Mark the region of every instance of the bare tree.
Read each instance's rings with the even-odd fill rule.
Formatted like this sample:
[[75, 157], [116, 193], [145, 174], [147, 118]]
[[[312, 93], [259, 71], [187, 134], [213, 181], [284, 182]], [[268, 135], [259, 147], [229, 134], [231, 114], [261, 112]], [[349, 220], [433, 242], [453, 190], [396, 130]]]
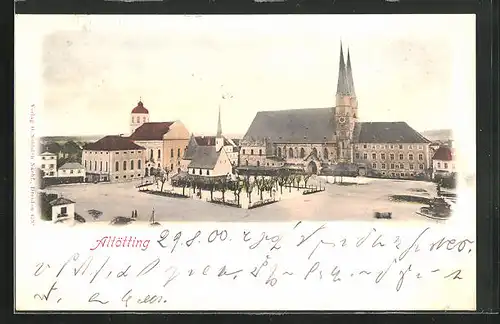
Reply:
[[240, 195], [243, 188], [243, 184], [238, 175], [235, 180], [236, 181], [231, 182], [231, 189], [233, 192], [237, 200], [237, 204], [240, 205]]
[[300, 189], [300, 183], [302, 179], [302, 175], [298, 174], [296, 174], [294, 179], [297, 186], [297, 191], [301, 190]]
[[247, 194], [249, 201], [250, 204], [251, 202], [251, 198], [252, 192], [255, 186], [255, 182], [251, 180], [250, 176], [245, 176], [243, 182], [243, 186]]
[[304, 185], [307, 189], [307, 183], [311, 177], [313, 175], [311, 174], [305, 174], [303, 177]]

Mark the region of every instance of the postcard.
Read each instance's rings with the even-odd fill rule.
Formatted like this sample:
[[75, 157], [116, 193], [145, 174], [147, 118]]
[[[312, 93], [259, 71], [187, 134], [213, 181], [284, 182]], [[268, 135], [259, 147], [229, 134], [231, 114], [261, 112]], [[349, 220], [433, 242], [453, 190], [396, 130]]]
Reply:
[[475, 15], [149, 15], [16, 15], [15, 24], [15, 302], [17, 311], [245, 311], [328, 310], [363, 311], [476, 310], [475, 91]]

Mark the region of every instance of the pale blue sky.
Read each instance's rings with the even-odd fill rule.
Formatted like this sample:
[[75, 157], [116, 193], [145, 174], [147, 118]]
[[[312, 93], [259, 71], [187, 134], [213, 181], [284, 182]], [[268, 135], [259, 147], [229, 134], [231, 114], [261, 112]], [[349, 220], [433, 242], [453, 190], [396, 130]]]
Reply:
[[[405, 121], [418, 130], [453, 127], [454, 118], [451, 112], [461, 109], [474, 109], [475, 101], [474, 16], [358, 15], [329, 16], [325, 15], [305, 16], [284, 15], [280, 16], [92, 16], [81, 17], [67, 16], [37, 17], [29, 21], [32, 29], [43, 28], [40, 38], [43, 50], [41, 65], [43, 103], [38, 105], [39, 135], [83, 135], [127, 133], [130, 112], [141, 96], [150, 113], [152, 121], [182, 120], [191, 132], [208, 134], [215, 133], [217, 122], [217, 111], [222, 91], [232, 93], [233, 99], [222, 104], [222, 119], [224, 133], [244, 134], [257, 111], [285, 109], [327, 107], [334, 105], [337, 78], [340, 40], [350, 48], [356, 92], [358, 96], [360, 117], [363, 121]], [[15, 23], [22, 26], [27, 19]], [[461, 80], [457, 89], [457, 78]]]

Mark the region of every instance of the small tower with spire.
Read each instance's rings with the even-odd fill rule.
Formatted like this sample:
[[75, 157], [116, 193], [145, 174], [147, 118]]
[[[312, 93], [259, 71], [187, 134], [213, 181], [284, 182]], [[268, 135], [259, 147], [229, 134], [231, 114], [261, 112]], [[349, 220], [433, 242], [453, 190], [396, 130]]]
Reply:
[[223, 148], [224, 144], [224, 139], [222, 135], [221, 116], [221, 110], [219, 105], [218, 120], [216, 138], [216, 151], [218, 152]]
[[349, 159], [354, 128], [358, 118], [358, 109], [352, 73], [352, 68], [349, 48], [347, 51], [347, 65], [345, 61], [342, 42], [341, 40], [340, 45], [339, 70], [336, 97], [335, 115], [336, 129], [336, 134], [338, 146], [338, 155], [339, 159]]
[[149, 112], [144, 106], [141, 97], [136, 107], [133, 108], [131, 112], [130, 133], [131, 134], [138, 128], [143, 124], [149, 122]]

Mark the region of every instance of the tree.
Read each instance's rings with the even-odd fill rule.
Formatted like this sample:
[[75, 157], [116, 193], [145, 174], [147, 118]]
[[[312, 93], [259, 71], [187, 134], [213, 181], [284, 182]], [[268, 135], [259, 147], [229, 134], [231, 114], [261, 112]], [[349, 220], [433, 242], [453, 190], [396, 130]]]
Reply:
[[288, 183], [288, 179], [290, 175], [290, 173], [288, 170], [284, 169], [281, 169], [278, 171], [277, 182], [280, 188], [280, 193], [283, 194], [283, 186], [284, 186]]
[[222, 194], [222, 199], [224, 203], [225, 201], [225, 192], [227, 191], [228, 187], [228, 182], [226, 177], [225, 177], [220, 180], [219, 181], [219, 188]]
[[300, 183], [302, 179], [302, 175], [298, 174], [297, 174], [294, 179], [297, 186], [297, 192], [300, 188]]
[[239, 206], [240, 202], [240, 195], [243, 188], [243, 184], [238, 175], [235, 180], [231, 182], [231, 189], [233, 192], [237, 200], [237, 203]]
[[160, 191], [163, 192], [164, 185], [165, 183], [168, 179], [168, 171], [159, 168], [154, 170], [154, 174], [155, 182], [159, 182], [161, 183], [161, 187]]
[[291, 189], [293, 184], [295, 181], [296, 174], [295, 176], [295, 174], [291, 174], [287, 177], [286, 181], [287, 179], [287, 184], [289, 189], [289, 193], [291, 193]]
[[213, 179], [210, 179], [208, 185], [209, 185], [210, 193], [210, 199], [213, 200], [213, 192], [216, 184], [215, 183]]
[[303, 175], [304, 186], [307, 188], [307, 183], [310, 178], [311, 178], [312, 174], [307, 174]]
[[251, 202], [251, 196], [255, 183], [251, 178], [249, 175], [245, 176], [243, 182], [243, 186], [247, 194], [249, 201], [250, 204]]
[[263, 176], [256, 178], [256, 183], [258, 190], [258, 194], [260, 195], [260, 199], [263, 200], [263, 191], [266, 190], [266, 184], [267, 186], [266, 180]]

